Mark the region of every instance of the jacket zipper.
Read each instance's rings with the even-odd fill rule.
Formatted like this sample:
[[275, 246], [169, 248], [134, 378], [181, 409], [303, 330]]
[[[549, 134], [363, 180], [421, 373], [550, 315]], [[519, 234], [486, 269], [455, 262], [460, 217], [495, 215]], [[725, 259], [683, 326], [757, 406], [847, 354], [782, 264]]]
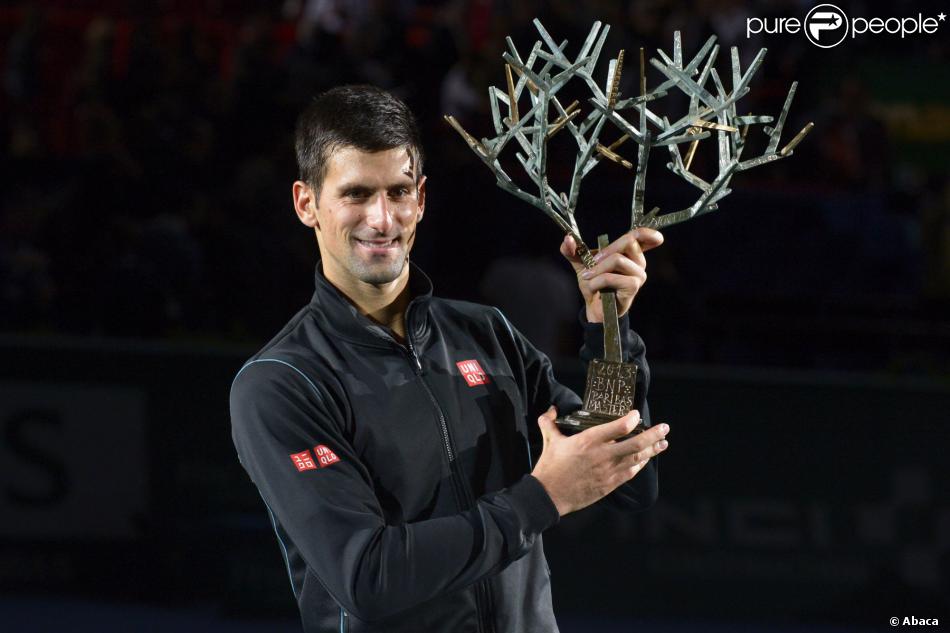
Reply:
[[[424, 377], [421, 362], [412, 343], [411, 337], [407, 335], [406, 339], [408, 347], [409, 355], [414, 363], [414, 370], [438, 415], [444, 447], [449, 461], [449, 467], [454, 479], [458, 482], [457, 486], [461, 491], [469, 508], [474, 507], [474, 498], [464, 477], [458, 470], [447, 424], [444, 413], [435, 396]], [[493, 632], [494, 628], [486, 604], [491, 602], [491, 598], [487, 580], [481, 580], [475, 584], [476, 607], [478, 615], [478, 631]]]
[[423, 373], [421, 362], [416, 353], [413, 345], [411, 339], [407, 336], [408, 347], [410, 356], [414, 362], [415, 373], [420, 379], [431, 402], [438, 413], [443, 442], [451, 468], [452, 463], [455, 459], [454, 452], [452, 448], [446, 421], [443, 413], [434, 395], [428, 385], [422, 377]]

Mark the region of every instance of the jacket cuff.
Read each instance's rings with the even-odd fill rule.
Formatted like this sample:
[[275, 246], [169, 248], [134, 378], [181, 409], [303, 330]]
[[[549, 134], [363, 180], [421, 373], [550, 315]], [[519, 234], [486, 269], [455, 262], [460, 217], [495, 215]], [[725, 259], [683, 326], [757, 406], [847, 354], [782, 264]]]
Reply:
[[540, 533], [559, 522], [560, 515], [555, 505], [539, 480], [529, 474], [523, 477], [508, 489], [511, 505], [520, 518], [526, 533]]

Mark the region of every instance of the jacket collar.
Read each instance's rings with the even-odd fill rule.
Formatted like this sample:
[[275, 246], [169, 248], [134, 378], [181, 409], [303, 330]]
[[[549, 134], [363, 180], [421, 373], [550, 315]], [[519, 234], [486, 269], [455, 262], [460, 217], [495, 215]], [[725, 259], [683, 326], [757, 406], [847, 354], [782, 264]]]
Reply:
[[[390, 347], [397, 343], [388, 329], [378, 324], [359, 312], [349, 299], [326, 278], [322, 270], [322, 261], [317, 261], [315, 273], [315, 291], [309, 306], [314, 317], [326, 331], [354, 343], [379, 347]], [[406, 310], [406, 328], [410, 343], [419, 349], [426, 340], [430, 331], [429, 314], [429, 306], [432, 296], [433, 285], [429, 277], [417, 266], [410, 261], [409, 280], [410, 302]]]

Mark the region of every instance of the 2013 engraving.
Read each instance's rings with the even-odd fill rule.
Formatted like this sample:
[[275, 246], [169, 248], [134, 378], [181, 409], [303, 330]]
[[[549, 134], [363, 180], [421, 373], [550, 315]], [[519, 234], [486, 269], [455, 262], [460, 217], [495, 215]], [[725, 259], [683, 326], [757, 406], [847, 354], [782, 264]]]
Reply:
[[595, 359], [590, 363], [584, 410], [596, 414], [613, 417], [619, 417], [626, 414], [634, 408], [634, 404], [636, 373], [636, 365], [629, 363], [618, 363]]

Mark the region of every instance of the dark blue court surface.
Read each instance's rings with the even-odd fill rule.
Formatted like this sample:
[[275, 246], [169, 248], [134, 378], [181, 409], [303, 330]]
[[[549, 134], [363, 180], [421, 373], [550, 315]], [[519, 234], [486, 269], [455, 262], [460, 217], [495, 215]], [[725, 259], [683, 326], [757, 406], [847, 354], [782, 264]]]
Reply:
[[[297, 619], [234, 619], [221, 616], [213, 607], [167, 608], [134, 604], [115, 604], [91, 602], [77, 599], [3, 598], [0, 602], [0, 619], [2, 630], [12, 633], [60, 633], [66, 629], [71, 633], [186, 633], [190, 632], [213, 633], [299, 633], [301, 629]], [[561, 633], [862, 633], [883, 629], [809, 624], [786, 625], [763, 622], [704, 621], [696, 619], [607, 619], [566, 615], [558, 618]]]

